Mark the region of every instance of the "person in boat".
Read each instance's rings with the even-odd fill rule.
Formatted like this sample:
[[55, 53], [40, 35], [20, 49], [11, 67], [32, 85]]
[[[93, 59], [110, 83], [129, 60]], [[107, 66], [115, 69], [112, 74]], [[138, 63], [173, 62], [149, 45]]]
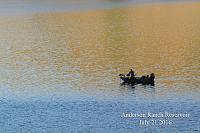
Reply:
[[135, 75], [134, 71], [131, 69], [130, 68], [130, 72], [126, 75], [131, 77], [130, 78], [130, 79], [134, 79]]
[[151, 72], [150, 79], [154, 80], [155, 79], [155, 75], [156, 74], [152, 73]]

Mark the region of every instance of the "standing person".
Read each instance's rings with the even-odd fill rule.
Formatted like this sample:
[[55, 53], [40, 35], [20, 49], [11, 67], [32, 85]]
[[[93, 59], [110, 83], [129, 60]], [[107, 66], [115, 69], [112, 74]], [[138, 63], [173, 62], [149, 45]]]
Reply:
[[135, 75], [134, 71], [131, 69], [130, 68], [130, 72], [126, 75], [130, 76], [130, 79], [134, 79]]

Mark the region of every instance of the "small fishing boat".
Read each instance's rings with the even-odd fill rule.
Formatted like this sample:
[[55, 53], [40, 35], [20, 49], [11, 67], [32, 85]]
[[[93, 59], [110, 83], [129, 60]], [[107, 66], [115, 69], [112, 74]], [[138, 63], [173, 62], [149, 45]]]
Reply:
[[148, 76], [136, 77], [131, 78], [130, 76], [125, 76], [127, 75], [122, 74], [118, 75], [120, 76], [120, 79], [122, 79], [123, 83], [126, 84], [134, 85], [139, 84], [146, 85], [150, 85], [154, 86], [154, 82], [155, 76], [153, 72], [151, 75], [150, 73], [150, 76], [146, 75]]

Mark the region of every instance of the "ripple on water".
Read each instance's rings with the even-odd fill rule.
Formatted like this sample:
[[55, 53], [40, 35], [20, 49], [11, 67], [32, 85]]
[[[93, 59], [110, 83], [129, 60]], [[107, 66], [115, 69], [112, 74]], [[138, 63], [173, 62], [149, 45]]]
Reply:
[[[152, 5], [148, 5], [115, 9], [81, 12], [38, 14], [34, 14], [23, 16], [14, 16], [0, 17], [0, 92], [0, 125], [1, 127], [0, 132], [63, 132], [67, 131], [76, 132], [80, 131], [89, 132], [130, 132], [134, 131], [167, 132], [199, 132], [199, 94], [200, 80], [199, 75], [200, 71], [199, 66], [200, 55], [199, 36], [199, 3], [179, 3], [181, 4]], [[183, 112], [187, 112], [191, 114], [190, 119], [175, 119], [174, 124], [164, 127], [160, 126], [156, 127], [141, 127], [137, 125], [138, 120], [122, 118], [121, 113], [130, 111], [137, 112], [158, 112], [168, 111], [176, 113]], [[156, 82], [155, 86], [147, 86], [137, 85], [133, 87], [120, 85], [119, 73], [127, 73], [129, 68], [133, 68], [138, 76], [149, 74], [153, 71], [156, 75]]]

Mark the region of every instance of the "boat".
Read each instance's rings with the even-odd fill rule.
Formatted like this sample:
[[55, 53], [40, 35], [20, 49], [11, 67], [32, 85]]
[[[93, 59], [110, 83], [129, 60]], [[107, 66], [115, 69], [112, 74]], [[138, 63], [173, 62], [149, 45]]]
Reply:
[[119, 75], [121, 80], [122, 80], [124, 84], [137, 85], [135, 84], [150, 85], [154, 86], [155, 83], [154, 82], [155, 77], [154, 73], [151, 73], [150, 76], [146, 76], [136, 77], [131, 78], [130, 76], [125, 76], [127, 75], [121, 74]]

